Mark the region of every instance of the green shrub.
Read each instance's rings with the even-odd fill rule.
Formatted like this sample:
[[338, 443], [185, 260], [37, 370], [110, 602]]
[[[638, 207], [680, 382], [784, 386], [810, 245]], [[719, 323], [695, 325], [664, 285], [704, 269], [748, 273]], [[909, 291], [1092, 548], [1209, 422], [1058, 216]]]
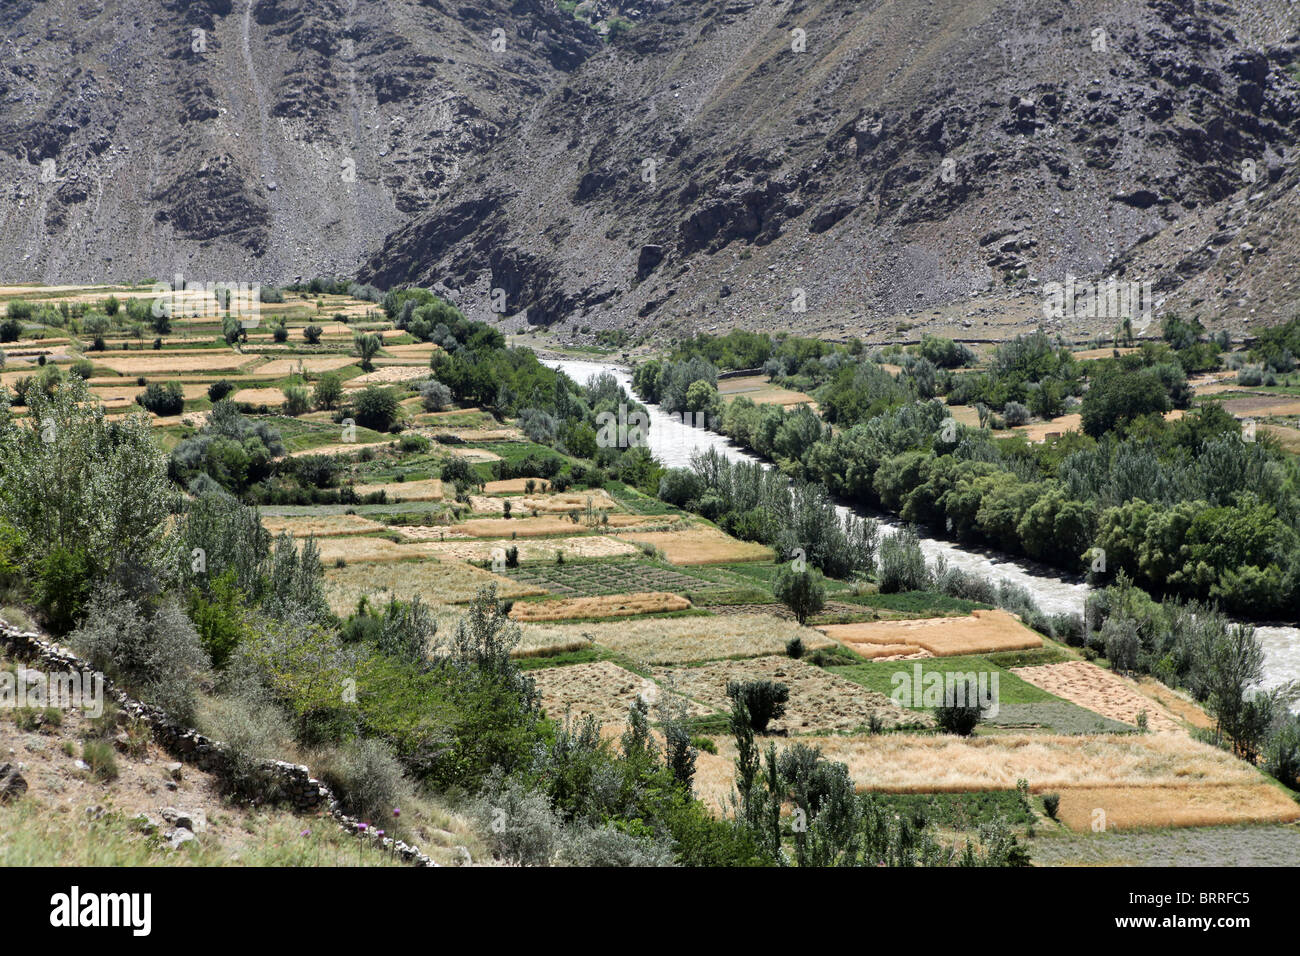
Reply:
[[92, 773], [103, 782], [111, 782], [119, 777], [119, 770], [112, 744], [107, 741], [98, 739], [84, 740], [82, 747], [82, 758], [89, 766]]
[[748, 681], [727, 681], [726, 694], [729, 699], [742, 701], [749, 716], [750, 727], [757, 733], [764, 733], [772, 719], [778, 719], [784, 715], [789, 697], [789, 689], [787, 685], [768, 680]]
[[348, 814], [368, 822], [377, 822], [390, 832], [395, 821], [392, 811], [403, 805], [408, 789], [403, 778], [401, 766], [389, 748], [378, 740], [364, 739], [350, 744], [313, 765], [320, 777], [334, 791]]
[[213, 383], [209, 386], [207, 392], [209, 400], [214, 404], [223, 400], [234, 390], [234, 385], [230, 382], [224, 379]]
[[156, 383], [150, 383], [144, 392], [136, 397], [136, 402], [148, 411], [159, 416], [171, 416], [178, 415], [184, 410], [184, 400], [183, 389], [179, 383], [174, 381], [164, 384]]
[[1043, 795], [1043, 803], [1044, 809], [1048, 817], [1055, 820], [1059, 809], [1060, 797], [1060, 793], [1048, 793]]

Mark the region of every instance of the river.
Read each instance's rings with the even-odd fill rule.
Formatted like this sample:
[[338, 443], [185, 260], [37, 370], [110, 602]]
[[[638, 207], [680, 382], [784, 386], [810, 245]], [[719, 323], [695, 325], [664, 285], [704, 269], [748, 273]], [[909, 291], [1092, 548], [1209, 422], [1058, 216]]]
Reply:
[[[1006, 580], [1028, 589], [1042, 610], [1049, 613], [1082, 613], [1089, 586], [1081, 580], [1069, 580], [1050, 569], [996, 552], [963, 548], [946, 541], [922, 536], [919, 542], [929, 562], [941, 556], [952, 566], [994, 580]], [[648, 448], [665, 466], [688, 467], [692, 453], [713, 448], [733, 461], [763, 462], [719, 434], [691, 426], [651, 405], [647, 405], [650, 421]], [[1300, 678], [1300, 628], [1263, 626], [1256, 629], [1265, 652], [1265, 688]], [[596, 375], [610, 373], [632, 394], [631, 375], [626, 367], [587, 361], [546, 359], [544, 364], [562, 371], [584, 386]], [[903, 525], [893, 516], [868, 510], [838, 506], [841, 515], [852, 513], [877, 519], [882, 535], [896, 532]]]

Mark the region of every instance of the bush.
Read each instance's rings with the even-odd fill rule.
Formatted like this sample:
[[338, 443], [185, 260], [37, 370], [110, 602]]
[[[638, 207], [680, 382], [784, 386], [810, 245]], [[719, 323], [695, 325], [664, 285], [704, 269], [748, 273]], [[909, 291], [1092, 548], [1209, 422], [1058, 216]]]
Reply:
[[1048, 793], [1043, 795], [1043, 801], [1044, 809], [1049, 818], [1054, 820], [1057, 819], [1057, 813], [1059, 809], [1060, 797], [1060, 793]]
[[301, 416], [311, 410], [311, 401], [307, 389], [300, 385], [290, 385], [283, 389], [285, 400], [283, 408], [285, 414], [291, 417]]
[[84, 380], [93, 376], [94, 372], [94, 367], [92, 362], [83, 359], [73, 362], [68, 369], [71, 374]]
[[[21, 336], [23, 327], [21, 322], [13, 318], [9, 318], [0, 323], [0, 342], [13, 342], [18, 341]], [[10, 303], [11, 306], [15, 303]]]
[[703, 482], [693, 469], [686, 468], [671, 468], [661, 476], [657, 494], [661, 500], [678, 507], [685, 507], [689, 502], [700, 498], [705, 490]]
[[393, 810], [401, 806], [407, 791], [400, 764], [389, 748], [378, 740], [362, 739], [327, 757], [314, 766], [320, 777], [334, 792], [350, 815], [369, 822], [382, 821], [388, 829], [393, 821]]
[[777, 572], [773, 586], [774, 596], [793, 612], [800, 625], [805, 624], [809, 616], [821, 610], [825, 604], [825, 588], [818, 574], [811, 570], [795, 571], [788, 565], [784, 565]]
[[398, 442], [399, 448], [402, 452], [411, 453], [423, 453], [428, 451], [430, 447], [430, 442], [428, 438], [422, 435], [416, 434], [406, 434], [401, 437]]
[[429, 379], [419, 384], [417, 388], [422, 400], [423, 408], [428, 412], [436, 412], [444, 409], [451, 404], [452, 400], [451, 388], [435, 379]]
[[767, 680], [757, 681], [727, 681], [726, 694], [729, 699], [742, 701], [749, 716], [750, 727], [757, 733], [764, 733], [771, 720], [778, 719], [784, 715], [789, 697], [789, 689], [787, 685]]
[[957, 680], [945, 687], [944, 703], [935, 710], [935, 718], [940, 728], [946, 732], [962, 736], [970, 736], [982, 715], [983, 708], [979, 700], [977, 687], [974, 680], [958, 676]]
[[804, 656], [806, 648], [801, 638], [795, 637], [789, 640], [786, 645], [786, 652], [789, 657], [793, 659], [800, 659]]
[[342, 400], [343, 390], [341, 376], [334, 372], [330, 372], [323, 375], [316, 383], [313, 395], [313, 402], [318, 409], [331, 410]]
[[189, 721], [193, 715], [196, 677], [208, 668], [210, 662], [202, 648], [199, 635], [182, 609], [172, 599], [165, 599], [151, 607], [138, 603], [115, 585], [106, 585], [91, 597], [86, 618], [69, 637], [69, 642], [93, 667], [106, 673], [146, 700], [161, 707], [176, 720]]
[[306, 342], [313, 345], [319, 343], [323, 330], [320, 326], [312, 324], [304, 328], [303, 333]]
[[112, 743], [101, 739], [88, 739], [82, 742], [82, 760], [89, 765], [91, 771], [101, 782], [111, 782], [120, 776]]
[[136, 402], [148, 411], [159, 416], [171, 416], [178, 415], [184, 410], [184, 398], [182, 386], [177, 382], [169, 382], [165, 384], [155, 382], [149, 384], [144, 392], [136, 397]]
[[230, 382], [224, 379], [213, 383], [209, 386], [207, 392], [209, 400], [214, 404], [223, 400], [234, 390], [234, 385]]
[[882, 536], [879, 548], [879, 591], [884, 593], [927, 590], [929, 582], [929, 577], [918, 537], [914, 530], [905, 528], [890, 536]]
[[388, 431], [397, 419], [400, 411], [400, 404], [396, 394], [392, 389], [373, 385], [365, 388], [354, 398], [354, 416], [357, 423], [363, 427], [383, 432]]
[[274, 343], [283, 343], [287, 341], [288, 337], [288, 330], [286, 326], [282, 324], [274, 326], [272, 333]]
[[1012, 401], [1006, 404], [1003, 410], [1003, 415], [1006, 425], [1010, 427], [1014, 427], [1028, 424], [1031, 418], [1030, 410], [1025, 405]]

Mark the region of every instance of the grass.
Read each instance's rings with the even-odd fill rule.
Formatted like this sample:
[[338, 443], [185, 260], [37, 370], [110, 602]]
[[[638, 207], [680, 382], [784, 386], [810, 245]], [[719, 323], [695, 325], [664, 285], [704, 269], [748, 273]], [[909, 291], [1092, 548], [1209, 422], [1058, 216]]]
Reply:
[[764, 545], [734, 539], [715, 528], [697, 525], [686, 530], [651, 532], [631, 532], [619, 535], [620, 539], [642, 546], [650, 546], [661, 552], [668, 561], [675, 565], [720, 564], [749, 561], [771, 561], [772, 550]]
[[785, 653], [786, 642], [799, 636], [809, 650], [830, 645], [830, 641], [817, 631], [765, 615], [732, 615], [713, 617], [700, 616], [623, 621], [585, 625], [581, 630], [598, 643], [638, 660], [656, 664], [666, 664]]
[[342, 568], [332, 567], [326, 561], [325, 584], [326, 595], [334, 612], [343, 615], [354, 610], [359, 600], [365, 596], [372, 603], [385, 604], [389, 596], [408, 601], [418, 594], [426, 603], [451, 604], [470, 601], [482, 587], [495, 584], [500, 598], [510, 598], [541, 593], [539, 588], [515, 582], [460, 561], [436, 561], [427, 560], [349, 564]]
[[[1073, 787], [1167, 787], [1183, 789], [1215, 785], [1253, 786], [1262, 782], [1261, 773], [1230, 754], [1180, 735], [1035, 735], [1010, 733], [969, 738], [944, 735], [891, 734], [866, 737], [825, 737], [806, 740], [820, 746], [828, 759], [845, 763], [860, 788], [892, 792], [966, 792], [1013, 789], [1019, 779], [1026, 779], [1035, 793]], [[720, 754], [734, 758], [734, 742], [720, 741]]]
[[987, 605], [934, 592], [909, 591], [888, 594], [872, 593], [837, 597], [838, 600], [875, 609], [914, 614], [929, 617], [952, 615], [968, 615], [976, 609], [990, 609]]
[[908, 794], [873, 794], [874, 801], [901, 816], [913, 817], [923, 813], [926, 818], [941, 827], [960, 830], [975, 830], [981, 825], [1002, 818], [1014, 826], [1033, 824], [1035, 817], [1016, 790], [994, 790], [968, 793]]
[[980, 656], [958, 656], [906, 661], [884, 661], [829, 667], [831, 672], [856, 683], [872, 691], [890, 696], [896, 687], [895, 679], [900, 675], [914, 681], [917, 666], [921, 668], [922, 680], [929, 674], [986, 673], [998, 675], [998, 699], [1001, 704], [1026, 704], [1059, 701], [1053, 695], [1031, 684]]
[[627, 592], [632, 587], [689, 595], [711, 593], [724, 586], [699, 575], [694, 569], [681, 570], [642, 560], [613, 560], [609, 561], [577, 561], [559, 565], [529, 565], [505, 570], [504, 575], [514, 580], [534, 585], [556, 595], [579, 597], [587, 597]]
[[635, 616], [687, 610], [691, 605], [689, 601], [677, 595], [663, 592], [643, 592], [630, 594], [575, 598], [516, 603], [510, 613], [511, 618], [520, 621], [550, 621]]

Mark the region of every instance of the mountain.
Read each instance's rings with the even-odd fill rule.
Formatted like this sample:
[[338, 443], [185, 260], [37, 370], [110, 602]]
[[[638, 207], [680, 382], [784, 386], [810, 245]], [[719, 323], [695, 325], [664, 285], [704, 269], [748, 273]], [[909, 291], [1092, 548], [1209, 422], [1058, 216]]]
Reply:
[[[1184, 309], [1213, 327], [1290, 318], [1299, 302], [1300, 15], [1288, 0], [1231, 3], [1184, 0], [644, 0], [638, 3], [532, 0], [237, 1], [52, 3], [13, 3], [1, 13], [0, 170], [11, 183], [0, 223], [0, 272], [55, 281], [198, 270], [271, 281], [342, 271], [383, 286], [415, 282], [438, 287], [475, 317], [492, 317], [502, 289], [510, 325], [557, 325], [579, 340], [611, 327], [665, 335], [738, 326], [887, 337], [933, 329], [993, 337], [1043, 321], [1043, 285], [1073, 276], [1150, 283], [1159, 309]], [[1049, 326], [1076, 335], [1113, 330], [1113, 317], [1051, 319]], [[42, 184], [40, 161], [53, 158], [59, 179]], [[206, 53], [192, 50], [192, 30], [207, 30]]]
[[7, 276], [69, 282], [193, 273], [198, 280], [266, 280], [351, 271], [384, 236], [421, 212], [438, 207], [466, 167], [491, 154], [524, 108], [601, 47], [594, 30], [544, 0], [384, 0], [115, 0], [111, 2], [7, 0], [0, 13], [0, 272]]

